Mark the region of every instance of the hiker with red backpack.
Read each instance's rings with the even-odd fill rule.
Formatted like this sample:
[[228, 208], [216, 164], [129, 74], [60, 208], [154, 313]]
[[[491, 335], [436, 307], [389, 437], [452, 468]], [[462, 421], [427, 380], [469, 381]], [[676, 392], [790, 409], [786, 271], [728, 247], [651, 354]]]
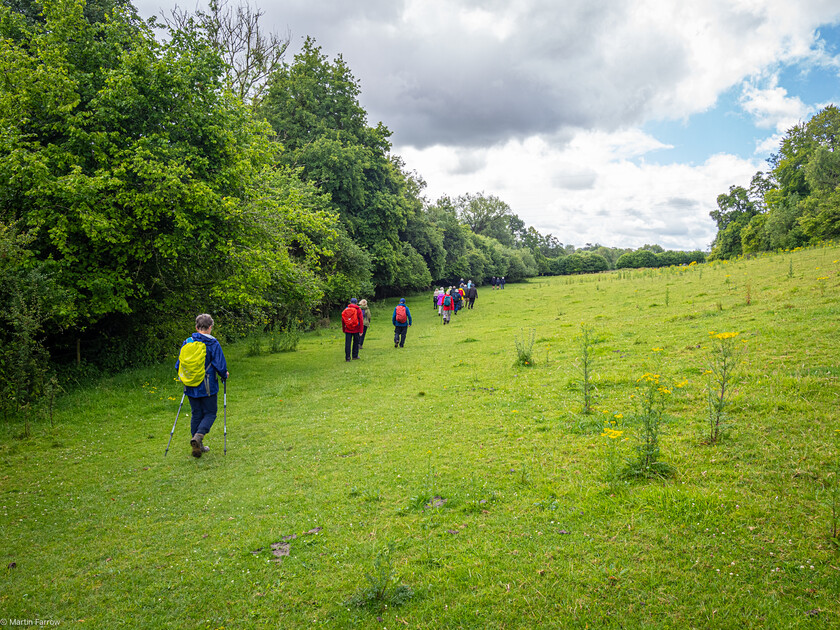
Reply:
[[401, 298], [393, 313], [392, 322], [395, 328], [395, 332], [394, 337], [395, 347], [404, 347], [407, 330], [412, 324], [412, 320], [410, 311], [407, 306], [404, 298]]
[[352, 298], [349, 305], [343, 310], [341, 315], [342, 321], [342, 329], [345, 334], [345, 357], [347, 362], [359, 359], [360, 336], [364, 329], [364, 316], [362, 310], [358, 305], [356, 298]]

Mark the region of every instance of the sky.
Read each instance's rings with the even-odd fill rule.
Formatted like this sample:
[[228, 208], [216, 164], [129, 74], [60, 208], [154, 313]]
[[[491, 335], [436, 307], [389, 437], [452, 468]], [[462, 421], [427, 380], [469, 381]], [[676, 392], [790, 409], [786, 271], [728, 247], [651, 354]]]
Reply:
[[[331, 60], [340, 54], [361, 86], [360, 102], [372, 127], [381, 122], [392, 131], [392, 151], [426, 182], [425, 195], [431, 203], [441, 196], [484, 193], [504, 200], [525, 223], [577, 247], [593, 244], [634, 248], [655, 243], [667, 249], [708, 250], [717, 230], [709, 214], [716, 206], [716, 197], [734, 185], [748, 186], [754, 173], [768, 168], [766, 161], [787, 130], [840, 99], [840, 2], [833, 0], [434, 0], [251, 0], [251, 6], [263, 10], [262, 28], [290, 36], [289, 62], [309, 35]], [[135, 4], [144, 18], [172, 10], [172, 0], [137, 0]]]

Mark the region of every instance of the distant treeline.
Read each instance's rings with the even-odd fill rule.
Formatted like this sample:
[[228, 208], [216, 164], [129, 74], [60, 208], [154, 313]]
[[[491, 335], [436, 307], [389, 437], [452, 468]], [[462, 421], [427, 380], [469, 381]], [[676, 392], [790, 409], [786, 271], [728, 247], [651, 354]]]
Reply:
[[[259, 10], [211, 1], [207, 12], [173, 12], [164, 25], [143, 21], [128, 1], [1, 0], [0, 11], [4, 76], [0, 91], [0, 398], [19, 410], [49, 389], [50, 362], [96, 365], [109, 370], [155, 361], [172, 354], [198, 312], [210, 312], [225, 323], [218, 332], [231, 339], [258, 329], [297, 329], [313, 325], [351, 297], [395, 296], [468, 277], [479, 283], [497, 275], [513, 282], [541, 274], [591, 273], [616, 267], [681, 264], [699, 257], [648, 246], [637, 252], [590, 245], [580, 251], [526, 225], [502, 199], [481, 193], [426, 200], [423, 180], [391, 152], [390, 130], [381, 123], [371, 127], [358, 99], [360, 86], [341, 57], [329, 61], [310, 38], [292, 61], [283, 58], [289, 40], [259, 32]], [[237, 52], [245, 35], [252, 53], [246, 59]]]

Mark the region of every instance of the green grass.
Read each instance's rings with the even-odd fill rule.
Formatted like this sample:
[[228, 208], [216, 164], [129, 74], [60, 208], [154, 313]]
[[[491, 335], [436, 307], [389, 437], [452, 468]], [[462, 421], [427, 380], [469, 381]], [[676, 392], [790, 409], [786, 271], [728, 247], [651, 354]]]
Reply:
[[[831, 628], [840, 625], [840, 557], [831, 539], [826, 487], [838, 462], [838, 248], [826, 248], [765, 256], [754, 260], [659, 270], [624, 271], [585, 277], [539, 278], [498, 291], [482, 288], [473, 311], [463, 311], [442, 327], [427, 295], [409, 298], [414, 320], [404, 349], [393, 348], [390, 315], [394, 301], [376, 306], [361, 361], [345, 363], [339, 325], [302, 336], [296, 352], [249, 356], [246, 344], [224, 347], [230, 364], [227, 456], [222, 455], [222, 413], [205, 442], [213, 451], [198, 460], [189, 456], [189, 414], [182, 412], [168, 457], [163, 456], [181, 394], [171, 365], [114, 376], [60, 398], [54, 426], [35, 423], [32, 438], [20, 439], [22, 424], [0, 425], [0, 526], [4, 535], [0, 574], [0, 616], [7, 619], [55, 619], [71, 627], [118, 628], [410, 627], [415, 628]], [[637, 380], [658, 358], [662, 376], [687, 383], [669, 395], [661, 457], [677, 470], [672, 479], [608, 485], [604, 422], [621, 413], [626, 436], [634, 436], [633, 399]], [[710, 332], [737, 331], [745, 349], [727, 437], [717, 446], [703, 445], [706, 417], [705, 379]], [[593, 326], [594, 415], [582, 414], [579, 356], [581, 323]], [[518, 367], [514, 337], [534, 328], [533, 363]], [[276, 562], [270, 545], [287, 541], [289, 554]]]

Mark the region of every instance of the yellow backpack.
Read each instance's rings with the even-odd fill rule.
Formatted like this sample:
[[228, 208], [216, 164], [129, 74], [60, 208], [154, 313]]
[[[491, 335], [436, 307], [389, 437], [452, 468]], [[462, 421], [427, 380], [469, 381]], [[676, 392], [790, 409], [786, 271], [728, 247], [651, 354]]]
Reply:
[[200, 385], [205, 379], [206, 344], [202, 342], [190, 338], [182, 347], [179, 354], [179, 359], [178, 378], [185, 386], [194, 387]]

